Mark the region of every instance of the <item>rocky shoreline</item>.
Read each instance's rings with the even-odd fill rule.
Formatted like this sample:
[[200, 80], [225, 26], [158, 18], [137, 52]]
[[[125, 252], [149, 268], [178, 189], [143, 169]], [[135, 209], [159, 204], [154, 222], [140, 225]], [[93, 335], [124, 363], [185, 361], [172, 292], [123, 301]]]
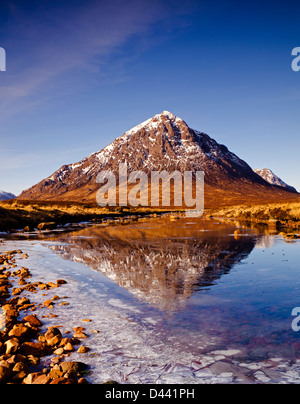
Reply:
[[[30, 282], [31, 274], [29, 268], [19, 267], [16, 263], [16, 256], [20, 255], [23, 259], [27, 257], [20, 249], [0, 254], [0, 311], [2, 308], [2, 328], [0, 328], [0, 384], [89, 384], [83, 376], [88, 366], [82, 362], [64, 361], [75, 350], [80, 353], [88, 352], [88, 347], [80, 345], [83, 338], [87, 338], [83, 327], [75, 327], [71, 337], [63, 335], [58, 327], [49, 327], [46, 332], [41, 332], [43, 323], [33, 312], [40, 306], [21, 294], [25, 291], [35, 293], [37, 289], [44, 290], [62, 287], [67, 282], [59, 278], [56, 283]], [[43, 304], [44, 307], [51, 308], [59, 298], [57, 295], [50, 300], [46, 300]], [[52, 354], [52, 359], [47, 361], [43, 359]]]

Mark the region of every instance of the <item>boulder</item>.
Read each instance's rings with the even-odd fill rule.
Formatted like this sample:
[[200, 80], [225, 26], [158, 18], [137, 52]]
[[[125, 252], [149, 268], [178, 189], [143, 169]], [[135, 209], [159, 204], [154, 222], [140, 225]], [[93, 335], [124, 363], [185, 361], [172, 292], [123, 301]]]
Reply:
[[24, 384], [33, 384], [36, 379], [40, 376], [43, 375], [43, 374], [39, 372], [34, 372], [36, 373], [32, 373], [28, 374], [26, 378], [24, 378], [23, 383]]
[[12, 338], [8, 340], [4, 344], [6, 348], [6, 354], [10, 354], [15, 353], [18, 349], [20, 345], [19, 340], [16, 338]]
[[1, 366], [0, 364], [0, 384], [2, 384], [6, 382], [11, 376], [12, 375], [12, 371], [7, 367], [5, 366]]
[[77, 353], [85, 353], [89, 352], [90, 348], [89, 348], [85, 346], [80, 346], [78, 350], [77, 349]]
[[74, 335], [72, 336], [75, 338], [83, 339], [87, 338], [87, 335], [81, 331], [76, 331]]
[[75, 372], [76, 373], [86, 370], [87, 366], [87, 365], [81, 362], [61, 362], [60, 365], [60, 367], [63, 373]]
[[23, 321], [26, 323], [27, 321], [31, 326], [38, 327], [39, 327], [43, 325], [43, 323], [38, 319], [36, 315], [29, 315], [25, 317], [24, 317]]
[[56, 285], [60, 285], [67, 284], [67, 282], [66, 281], [62, 279], [58, 279], [56, 283], [58, 284]]
[[51, 346], [59, 345], [62, 339], [62, 335], [59, 329], [55, 327], [49, 327], [48, 330], [45, 335], [45, 338], [48, 345]]
[[30, 342], [26, 342], [22, 344], [22, 349], [24, 353], [26, 356], [31, 355], [35, 357], [39, 357], [44, 356], [45, 352], [45, 348], [43, 344], [39, 342], [38, 343]]
[[27, 335], [29, 334], [29, 328], [22, 324], [15, 324], [11, 330], [10, 330], [8, 335], [11, 337], [23, 338]]
[[42, 375], [37, 376], [33, 382], [32, 384], [38, 384], [42, 385], [45, 384], [49, 384], [51, 382], [51, 378], [47, 375], [46, 374], [42, 374]]

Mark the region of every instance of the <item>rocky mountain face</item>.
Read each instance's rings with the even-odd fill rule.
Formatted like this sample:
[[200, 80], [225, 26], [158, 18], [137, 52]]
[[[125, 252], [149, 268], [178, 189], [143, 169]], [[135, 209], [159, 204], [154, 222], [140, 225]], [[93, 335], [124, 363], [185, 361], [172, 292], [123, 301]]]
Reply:
[[14, 199], [17, 197], [14, 194], [10, 193], [0, 190], [0, 201], [11, 200], [9, 199]]
[[295, 188], [287, 184], [280, 178], [276, 175], [269, 169], [265, 169], [267, 168], [263, 169], [254, 169], [254, 171], [270, 184], [284, 188], [292, 192], [297, 192]]
[[22, 193], [19, 198], [30, 200], [48, 200], [86, 202], [95, 202], [97, 192], [100, 186], [96, 182], [96, 177], [100, 171], [111, 170], [117, 174], [119, 169], [119, 163], [127, 162], [129, 172], [141, 170], [149, 175], [151, 171], [201, 171], [205, 171], [205, 204], [211, 206], [229, 204], [267, 198], [271, 201], [291, 195], [283, 188], [273, 186], [252, 170], [250, 166], [233, 153], [229, 151], [227, 147], [219, 144], [205, 133], [192, 129], [181, 119], [167, 111], [163, 112], [129, 130], [105, 148], [74, 164], [65, 165], [49, 177]]

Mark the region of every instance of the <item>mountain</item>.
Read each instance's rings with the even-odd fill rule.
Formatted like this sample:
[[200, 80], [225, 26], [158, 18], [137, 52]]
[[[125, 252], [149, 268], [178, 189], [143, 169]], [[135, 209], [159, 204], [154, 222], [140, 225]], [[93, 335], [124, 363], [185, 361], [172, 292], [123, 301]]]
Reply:
[[11, 200], [9, 199], [14, 199], [17, 197], [14, 194], [3, 191], [0, 190], [0, 201]]
[[287, 184], [270, 170], [271, 169], [254, 169], [254, 171], [270, 184], [278, 186], [286, 189], [290, 191], [295, 193], [297, 192], [295, 188]]
[[[225, 274], [229, 273], [232, 267], [248, 256], [258, 242], [262, 240], [260, 235], [252, 233], [245, 237], [235, 238], [226, 236], [233, 233], [236, 228], [234, 223], [223, 223], [218, 225], [219, 237], [215, 236], [216, 226], [212, 221], [205, 222], [205, 228], [210, 231], [203, 232], [203, 225], [198, 222], [190, 223], [190, 219], [182, 219], [180, 224], [158, 217], [151, 226], [142, 227], [138, 224], [122, 225], [100, 227], [96, 226], [86, 227], [76, 233], [76, 243], [72, 233], [63, 233], [56, 238], [57, 242], [50, 247], [55, 252], [65, 259], [83, 263], [92, 269], [103, 274], [131, 292], [149, 304], [164, 310], [173, 310], [183, 305], [196, 291], [214, 284]], [[159, 239], [159, 248], [156, 246]]]
[[149, 175], [151, 171], [201, 171], [205, 171], [205, 201], [206, 207], [234, 204], [255, 201], [274, 201], [291, 198], [291, 194], [283, 188], [273, 186], [253, 171], [249, 165], [233, 153], [225, 146], [219, 144], [205, 133], [192, 129], [180, 118], [167, 111], [163, 112], [129, 130], [99, 152], [93, 154], [74, 164], [65, 165], [49, 177], [22, 193], [19, 198], [29, 200], [42, 200], [88, 202], [95, 202], [97, 190], [101, 187], [96, 182], [97, 175], [100, 171], [111, 170], [118, 173], [119, 162], [127, 162], [129, 171], [142, 170]]

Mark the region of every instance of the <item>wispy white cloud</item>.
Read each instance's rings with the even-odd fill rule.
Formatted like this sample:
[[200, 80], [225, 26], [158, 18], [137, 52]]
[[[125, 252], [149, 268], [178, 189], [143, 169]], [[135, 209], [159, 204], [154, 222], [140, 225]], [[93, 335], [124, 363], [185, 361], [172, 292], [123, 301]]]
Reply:
[[[50, 148], [44, 131], [35, 127], [35, 118], [40, 123], [43, 116], [49, 105], [49, 122], [51, 118], [51, 104], [63, 105], [82, 92], [88, 94], [90, 89], [105, 81], [116, 83], [128, 78], [126, 66], [135, 60], [139, 53], [152, 46], [154, 39], [161, 40], [170, 34], [178, 22], [174, 26], [174, 17], [187, 14], [186, 5], [179, 0], [88, 0], [68, 0], [64, 1], [48, 0], [29, 2], [10, 0], [6, 5], [6, 17], [4, 23], [2, 9], [5, 5], [0, 3], [0, 21], [1, 45], [7, 50], [7, 72], [0, 74], [0, 137], [2, 137], [0, 167], [0, 178], [3, 188], [18, 192], [37, 180], [41, 172], [49, 175], [61, 165], [81, 158], [91, 153], [90, 146], [85, 147], [82, 141], [71, 147], [71, 128], [67, 130], [69, 141], [62, 140], [63, 148], [59, 138], [63, 132], [62, 128], [53, 127], [46, 133], [53, 133], [53, 143]], [[28, 114], [33, 117], [31, 122], [22, 133], [22, 120], [29, 121]], [[14, 175], [15, 186], [12, 188]]]
[[168, 18], [166, 4], [158, 0], [145, 1], [135, 0], [112, 0], [93, 2], [77, 2], [74, 8], [70, 2], [69, 7], [52, 7], [49, 11], [38, 8], [31, 10], [13, 7], [10, 22], [7, 32], [7, 39], [8, 71], [0, 79], [0, 118], [6, 118], [19, 112], [34, 108], [41, 103], [52, 97], [69, 90], [74, 91], [74, 87], [84, 86], [93, 78], [101, 76], [99, 72], [103, 63], [108, 63], [110, 55], [132, 38], [141, 37], [150, 32], [154, 24]]

